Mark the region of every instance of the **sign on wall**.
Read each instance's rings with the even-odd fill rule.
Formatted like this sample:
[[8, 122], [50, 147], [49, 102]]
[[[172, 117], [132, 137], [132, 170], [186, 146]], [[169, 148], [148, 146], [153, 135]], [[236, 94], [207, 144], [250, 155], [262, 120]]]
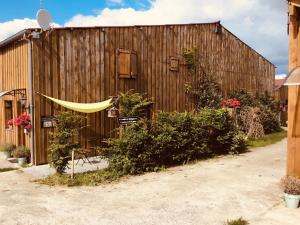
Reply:
[[139, 117], [120, 117], [119, 116], [118, 121], [120, 125], [130, 125], [138, 122], [140, 119]]
[[42, 116], [41, 119], [41, 127], [44, 128], [53, 128], [55, 125], [55, 117], [53, 116]]

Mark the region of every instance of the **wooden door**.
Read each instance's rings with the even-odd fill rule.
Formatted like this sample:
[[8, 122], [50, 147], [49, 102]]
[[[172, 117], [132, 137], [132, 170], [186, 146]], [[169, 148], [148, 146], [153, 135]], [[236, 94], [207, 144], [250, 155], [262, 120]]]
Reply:
[[[18, 138], [18, 146], [25, 146], [26, 142], [25, 144], [25, 137], [24, 130], [22, 126], [18, 126], [17, 128]], [[22, 112], [23, 114], [21, 103], [19, 100], [17, 103], [17, 116], [19, 116]]]

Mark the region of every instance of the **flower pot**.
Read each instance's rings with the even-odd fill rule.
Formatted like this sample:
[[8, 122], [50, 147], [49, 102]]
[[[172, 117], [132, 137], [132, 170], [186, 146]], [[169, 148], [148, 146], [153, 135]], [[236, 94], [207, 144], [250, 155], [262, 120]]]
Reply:
[[300, 199], [300, 195], [293, 195], [287, 194], [285, 193], [284, 195], [286, 204], [288, 208], [293, 209], [297, 209], [299, 206]]
[[26, 163], [27, 165], [27, 158], [18, 158], [18, 164], [21, 166], [25, 165]]
[[24, 128], [24, 134], [28, 134], [28, 130]]
[[7, 151], [5, 151], [3, 152], [4, 158], [5, 159], [7, 159], [11, 157], [11, 153]]

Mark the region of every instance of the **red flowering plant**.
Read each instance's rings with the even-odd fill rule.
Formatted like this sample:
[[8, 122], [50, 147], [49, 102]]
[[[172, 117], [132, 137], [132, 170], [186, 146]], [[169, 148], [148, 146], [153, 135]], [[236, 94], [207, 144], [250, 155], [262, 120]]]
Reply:
[[28, 131], [32, 128], [31, 117], [30, 115], [26, 114], [21, 114], [16, 118], [15, 118], [14, 122], [16, 126], [23, 126], [25, 130], [26, 129]]
[[240, 103], [237, 99], [233, 98], [232, 98], [230, 99], [223, 100], [221, 104], [222, 108], [236, 108], [242, 105]]
[[9, 126], [13, 126], [14, 124], [14, 119], [9, 119], [11, 120], [7, 120], [7, 125]]

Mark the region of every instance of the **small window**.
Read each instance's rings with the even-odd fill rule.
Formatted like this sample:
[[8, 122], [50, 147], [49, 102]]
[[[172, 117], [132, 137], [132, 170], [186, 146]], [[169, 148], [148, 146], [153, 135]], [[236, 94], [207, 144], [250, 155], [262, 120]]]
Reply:
[[120, 49], [118, 50], [117, 69], [119, 78], [129, 78], [136, 79], [138, 72], [138, 68], [137, 66], [138, 62], [137, 55], [135, 51]]
[[12, 119], [13, 119], [13, 106], [12, 101], [6, 101], [4, 102], [5, 106], [5, 128], [8, 129], [9, 127], [8, 121]]
[[171, 56], [170, 59], [170, 70], [173, 71], [179, 71], [179, 59], [175, 57]]

